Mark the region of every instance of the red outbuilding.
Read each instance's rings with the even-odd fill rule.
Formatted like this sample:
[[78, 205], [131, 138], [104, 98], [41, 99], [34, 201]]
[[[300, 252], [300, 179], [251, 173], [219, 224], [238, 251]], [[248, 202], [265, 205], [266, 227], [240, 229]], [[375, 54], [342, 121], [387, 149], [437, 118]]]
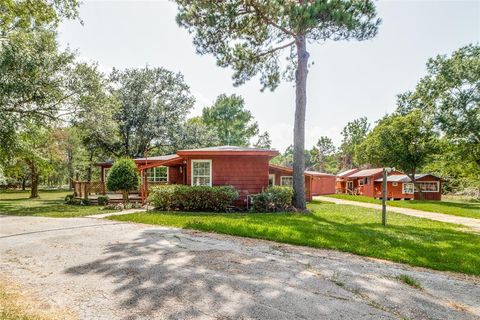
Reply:
[[[355, 195], [362, 195], [374, 198], [382, 198], [383, 174], [383, 168], [363, 169], [365, 170], [354, 169], [343, 172], [337, 175], [336, 184], [336, 192]], [[405, 174], [399, 171], [391, 171], [387, 177], [387, 199], [401, 199], [405, 200], [420, 199], [420, 193], [416, 190], [410, 178]], [[441, 192], [442, 182], [440, 178], [430, 174], [416, 174], [415, 179], [422, 192], [423, 200], [441, 200]]]

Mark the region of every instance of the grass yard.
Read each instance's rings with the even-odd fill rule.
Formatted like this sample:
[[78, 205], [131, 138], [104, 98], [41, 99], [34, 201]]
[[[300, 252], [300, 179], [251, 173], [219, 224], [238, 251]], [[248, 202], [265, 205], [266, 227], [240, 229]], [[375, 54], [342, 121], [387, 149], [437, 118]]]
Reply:
[[52, 191], [39, 191], [40, 198], [36, 199], [29, 199], [29, 191], [7, 192], [0, 192], [0, 215], [34, 216], [59, 217], [73, 217], [84, 216], [93, 214], [106, 213], [111, 211], [104, 210], [99, 206], [87, 206], [67, 205], [63, 203], [65, 196], [72, 193], [68, 191]]
[[[415, 209], [424, 211], [441, 213], [458, 216], [475, 218], [480, 219], [480, 202], [452, 201], [430, 201], [412, 200], [408, 201], [400, 200], [394, 201], [387, 201], [387, 206]], [[378, 204], [381, 204], [381, 200], [371, 198], [371, 197], [342, 194], [337, 194], [333, 195], [326, 195], [329, 197], [346, 200]]]
[[346, 205], [339, 205], [328, 203], [314, 202], [308, 205], [313, 214], [307, 215], [288, 213], [264, 214], [231, 214], [164, 212], [138, 213], [108, 217], [112, 220], [171, 226], [269, 240], [298, 245], [339, 250], [360, 255], [390, 260], [428, 268], [480, 275], [480, 234], [459, 231], [455, 225], [392, 213], [388, 214], [388, 227], [381, 226], [381, 211]]

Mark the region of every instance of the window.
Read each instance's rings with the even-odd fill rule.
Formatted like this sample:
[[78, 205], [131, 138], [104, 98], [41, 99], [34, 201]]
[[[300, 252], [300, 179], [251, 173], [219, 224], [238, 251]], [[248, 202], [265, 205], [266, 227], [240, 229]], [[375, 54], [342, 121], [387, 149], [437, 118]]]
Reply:
[[284, 186], [293, 186], [293, 177], [291, 176], [281, 176], [281, 185]]
[[212, 186], [212, 164], [211, 160], [191, 160], [192, 170], [192, 178], [191, 185], [196, 186]]
[[269, 184], [267, 185], [271, 186], [274, 186], [275, 184], [275, 174], [269, 174]]
[[392, 182], [392, 186], [395, 187], [399, 186], [398, 185], [398, 182]]
[[431, 181], [427, 182], [418, 182], [419, 187], [421, 188], [422, 192], [439, 192], [439, 185], [438, 181]]
[[363, 186], [364, 184], [364, 178], [362, 178], [358, 180], [358, 186]]
[[412, 183], [403, 183], [402, 186], [402, 193], [405, 194], [414, 194], [414, 184]]
[[150, 182], [163, 182], [167, 183], [168, 181], [168, 169], [169, 168], [161, 166], [163, 167], [155, 167], [147, 170], [147, 181]]

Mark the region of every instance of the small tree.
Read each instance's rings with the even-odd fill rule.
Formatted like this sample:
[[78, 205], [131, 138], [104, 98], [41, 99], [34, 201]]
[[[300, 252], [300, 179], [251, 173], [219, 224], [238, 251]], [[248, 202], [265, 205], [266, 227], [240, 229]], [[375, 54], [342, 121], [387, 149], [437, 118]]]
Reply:
[[128, 203], [128, 192], [134, 190], [138, 187], [139, 183], [139, 176], [136, 169], [136, 165], [134, 161], [128, 158], [122, 158], [117, 160], [111, 168], [107, 177], [107, 189], [113, 191], [121, 191], [122, 193], [124, 204]]
[[438, 145], [438, 140], [436, 134], [432, 129], [432, 125], [421, 112], [420, 110], [415, 110], [405, 115], [395, 114], [386, 116], [378, 122], [377, 126], [369, 133], [367, 137], [359, 147], [363, 152], [357, 155], [357, 161], [361, 163], [368, 163], [381, 166], [394, 167], [406, 173], [408, 177], [412, 180], [422, 199], [422, 193], [415, 178], [418, 169], [424, 166], [437, 151]]

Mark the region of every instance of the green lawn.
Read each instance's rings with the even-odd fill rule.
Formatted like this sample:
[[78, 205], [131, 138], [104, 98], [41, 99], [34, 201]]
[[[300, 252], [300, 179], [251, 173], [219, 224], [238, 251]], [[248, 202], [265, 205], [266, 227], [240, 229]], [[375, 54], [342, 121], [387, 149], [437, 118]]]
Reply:
[[441, 270], [445, 270], [480, 275], [480, 234], [460, 231], [456, 225], [439, 222], [392, 213], [388, 214], [388, 227], [383, 227], [380, 222], [381, 218], [381, 211], [358, 207], [326, 203], [314, 202], [309, 205], [312, 214], [307, 215], [288, 213], [266, 214], [219, 214], [207, 213], [155, 212], [131, 214], [109, 217], [113, 220], [163, 225], [255, 238], [266, 239], [286, 243], [321, 248], [335, 249], [352, 253]]
[[[414, 209], [432, 212], [442, 213], [451, 215], [475, 218], [480, 219], [480, 202], [447, 201], [430, 201], [412, 200], [408, 201], [400, 200], [386, 202], [388, 206]], [[381, 200], [374, 199], [370, 197], [341, 194], [336, 194], [334, 195], [327, 195], [327, 197], [370, 203], [381, 204]]]
[[40, 198], [36, 199], [29, 199], [29, 191], [23, 192], [4, 192], [0, 192], [0, 215], [34, 216], [61, 217], [75, 217], [101, 213], [112, 212], [110, 211], [104, 210], [99, 206], [83, 206], [65, 205], [63, 201], [66, 195], [73, 193], [66, 191], [40, 191]]

